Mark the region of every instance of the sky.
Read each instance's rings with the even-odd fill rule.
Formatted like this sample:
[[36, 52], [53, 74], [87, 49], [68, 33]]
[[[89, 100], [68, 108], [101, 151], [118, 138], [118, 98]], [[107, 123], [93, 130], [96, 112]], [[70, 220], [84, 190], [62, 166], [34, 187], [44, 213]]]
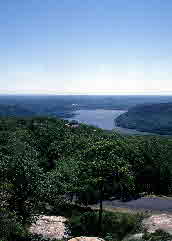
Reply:
[[0, 94], [172, 94], [172, 0], [166, 0], [50, 0], [5, 0], [0, 2]]

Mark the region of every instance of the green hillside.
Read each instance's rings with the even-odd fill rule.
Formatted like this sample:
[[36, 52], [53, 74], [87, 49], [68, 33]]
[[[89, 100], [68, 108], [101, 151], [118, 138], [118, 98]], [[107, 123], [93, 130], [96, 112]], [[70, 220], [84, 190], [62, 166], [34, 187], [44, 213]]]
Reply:
[[[45, 215], [62, 215], [68, 218], [72, 237], [84, 235], [91, 236], [98, 236], [108, 240], [113, 240], [120, 241], [136, 227], [138, 226], [138, 216], [133, 214], [112, 213], [103, 211], [103, 201], [113, 197], [119, 198], [124, 201], [139, 197], [139, 194], [145, 192], [149, 194], [152, 193], [160, 195], [171, 195], [172, 191], [172, 141], [170, 137], [148, 136], [123, 136], [113, 132], [107, 131], [91, 126], [80, 124], [76, 126], [66, 121], [50, 117], [0, 117], [0, 228], [0, 241], [51, 241], [42, 237], [34, 236], [28, 232], [28, 227], [36, 221], [36, 216]], [[84, 208], [89, 204], [95, 204], [99, 204], [99, 210]], [[47, 210], [47, 205], [52, 208]]]
[[124, 128], [135, 129], [141, 131], [150, 132], [165, 135], [172, 135], [172, 103], [162, 103], [158, 104], [154, 104], [138, 105], [130, 109], [125, 113], [119, 116], [115, 121], [118, 127], [119, 126]]

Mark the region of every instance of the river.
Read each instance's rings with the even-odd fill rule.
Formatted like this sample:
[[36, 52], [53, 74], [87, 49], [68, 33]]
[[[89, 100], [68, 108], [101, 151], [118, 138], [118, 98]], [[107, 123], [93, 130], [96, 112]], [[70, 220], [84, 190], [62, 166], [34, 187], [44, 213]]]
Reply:
[[108, 110], [100, 109], [97, 109], [93, 110], [79, 110], [72, 112], [76, 115], [75, 116], [71, 118], [67, 118], [67, 120], [75, 120], [79, 122], [80, 123], [84, 123], [90, 125], [91, 125], [107, 130], [114, 130], [122, 134], [135, 135], [150, 135], [153, 133], [142, 132], [131, 129], [129, 129], [118, 127], [115, 125], [115, 121], [114, 120], [120, 115], [126, 112], [126, 110]]

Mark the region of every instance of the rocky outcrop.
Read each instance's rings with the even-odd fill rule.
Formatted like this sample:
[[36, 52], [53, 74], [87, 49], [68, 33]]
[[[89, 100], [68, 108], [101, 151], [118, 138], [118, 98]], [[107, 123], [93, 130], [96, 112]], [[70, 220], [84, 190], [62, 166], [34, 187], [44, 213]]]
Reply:
[[103, 239], [96, 237], [87, 237], [81, 236], [83, 237], [76, 237], [69, 240], [67, 241], [105, 241]]
[[66, 218], [59, 216], [40, 216], [36, 223], [31, 226], [29, 230], [31, 233], [36, 234], [40, 234], [44, 236], [45, 237], [52, 239], [58, 239], [69, 238], [68, 233], [69, 235], [69, 229], [68, 231], [65, 224]]
[[153, 215], [143, 221], [143, 225], [144, 225], [148, 232], [152, 233], [156, 231], [158, 229], [160, 229], [168, 233], [172, 234], [172, 215], [170, 214], [164, 214], [166, 213], [158, 215]]
[[[152, 215], [149, 217], [144, 219], [142, 223], [144, 228], [146, 229], [148, 233], [153, 233], [160, 229], [167, 233], [172, 234], [172, 216], [171, 214], [167, 214], [163, 213], [163, 214], [156, 215]], [[136, 234], [130, 235], [125, 238], [124, 241], [142, 240], [143, 234], [144, 233], [138, 233]]]

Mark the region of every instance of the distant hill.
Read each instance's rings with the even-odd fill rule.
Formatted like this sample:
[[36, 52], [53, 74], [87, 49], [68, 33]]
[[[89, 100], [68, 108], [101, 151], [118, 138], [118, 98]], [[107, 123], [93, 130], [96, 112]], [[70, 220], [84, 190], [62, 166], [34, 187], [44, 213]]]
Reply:
[[14, 104], [13, 106], [12, 104], [10, 105], [0, 104], [0, 116], [3, 117], [7, 117], [7, 116], [11, 117], [14, 116], [12, 117], [17, 116], [32, 116], [36, 114], [32, 111], [27, 109], [28, 108], [23, 108], [22, 106]]
[[119, 116], [115, 121], [117, 126], [119, 126], [125, 128], [134, 129], [140, 131], [150, 132], [165, 135], [172, 135], [172, 103], [161, 103], [157, 104], [152, 104], [138, 105], [134, 107], [129, 109], [128, 112], [125, 113]]
[[43, 104], [38, 105], [34, 104], [21, 104], [16, 103], [18, 104], [0, 104], [0, 117], [23, 117], [42, 116], [55, 116], [63, 118], [71, 117], [73, 116], [71, 108], [67, 108], [66, 106], [53, 105], [47, 106]]

